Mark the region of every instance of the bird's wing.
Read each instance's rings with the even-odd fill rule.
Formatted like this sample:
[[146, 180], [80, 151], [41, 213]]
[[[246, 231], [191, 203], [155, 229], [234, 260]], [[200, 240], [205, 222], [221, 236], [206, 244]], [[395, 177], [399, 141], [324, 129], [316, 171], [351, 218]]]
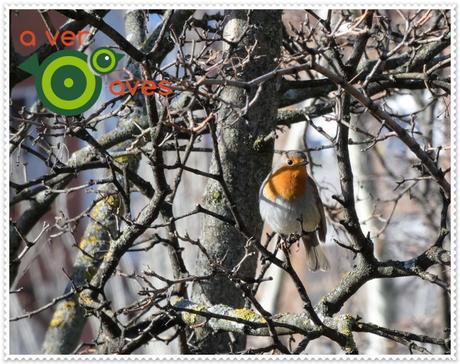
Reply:
[[318, 230], [318, 234], [321, 241], [325, 242], [327, 230], [327, 225], [325, 216], [324, 209], [320, 196], [317, 186], [313, 179], [309, 176], [309, 179], [308, 179], [310, 187], [311, 187], [314, 194], [314, 198], [316, 205], [317, 208], [320, 214], [320, 222]]

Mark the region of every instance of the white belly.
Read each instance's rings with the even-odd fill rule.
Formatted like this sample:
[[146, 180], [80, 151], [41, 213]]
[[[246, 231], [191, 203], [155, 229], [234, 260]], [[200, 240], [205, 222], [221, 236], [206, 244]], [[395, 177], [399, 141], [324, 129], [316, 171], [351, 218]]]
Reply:
[[320, 222], [321, 216], [316, 206], [316, 201], [306, 196], [294, 203], [288, 202], [279, 197], [275, 202], [260, 196], [259, 208], [262, 219], [276, 232], [282, 234], [301, 233], [301, 228], [300, 219], [302, 219], [303, 231], [314, 231], [318, 226]]

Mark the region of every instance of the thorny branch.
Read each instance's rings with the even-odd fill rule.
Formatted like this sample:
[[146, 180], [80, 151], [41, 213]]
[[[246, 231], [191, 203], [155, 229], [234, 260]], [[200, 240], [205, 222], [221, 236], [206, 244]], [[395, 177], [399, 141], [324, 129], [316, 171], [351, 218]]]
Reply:
[[[377, 335], [404, 346], [411, 353], [450, 352], [450, 338], [417, 333], [364, 322], [359, 316], [342, 313], [358, 290], [371, 280], [415, 277], [441, 290], [448, 301], [450, 294], [449, 270], [451, 258], [449, 247], [450, 165], [449, 125], [450, 79], [450, 11], [329, 10], [325, 19], [312, 10], [300, 11], [304, 22], [284, 21], [280, 56], [270, 60], [249, 39], [260, 30], [256, 11], [246, 11], [240, 21], [247, 22], [237, 38], [225, 33], [229, 16], [221, 12], [198, 19], [194, 10], [159, 10], [162, 19], [158, 27], [144, 37], [148, 12], [137, 11], [129, 16], [137, 22], [136, 42], [120, 33], [105, 18], [109, 11], [58, 10], [70, 20], [58, 29], [78, 31], [90, 25], [93, 33], [104, 33], [127, 57], [131, 82], [168, 79], [174, 92], [168, 97], [122, 95], [106, 101], [87, 117], [69, 118], [49, 113], [37, 104], [32, 108], [12, 106], [10, 121], [10, 152], [14, 173], [11, 178], [10, 263], [10, 283], [26, 284], [17, 273], [43, 240], [56, 241], [69, 234], [76, 237], [78, 224], [89, 224], [84, 237], [72, 246], [78, 253], [67, 292], [10, 319], [13, 323], [34, 318], [65, 301], [98, 318], [101, 328], [93, 343], [95, 352], [129, 354], [154, 340], [168, 344], [180, 337], [180, 353], [201, 353], [200, 341], [194, 341], [199, 333], [270, 337], [270, 345], [236, 350], [230, 339], [229, 353], [303, 353], [312, 342], [322, 336], [338, 344], [344, 354], [359, 354], [356, 332]], [[331, 229], [336, 232], [336, 255], [354, 254], [353, 267], [314, 305], [311, 298], [312, 281], [305, 284], [299, 271], [295, 269], [289, 241], [286, 245], [273, 244], [273, 234], [267, 239], [252, 234], [233, 183], [236, 176], [227, 173], [228, 150], [221, 135], [235, 125], [249, 130], [249, 152], [257, 159], [273, 155], [273, 141], [284, 131], [280, 128], [304, 121], [324, 137], [327, 143], [306, 148], [310, 154], [333, 149], [337, 163], [337, 186], [325, 205]], [[394, 192], [390, 197], [371, 196], [374, 207], [373, 218], [384, 221], [377, 235], [365, 234], [355, 206], [360, 199], [348, 149], [354, 145], [375, 157], [382, 185], [389, 184]], [[388, 245], [401, 240], [388, 232], [402, 203], [409, 199], [420, 210], [431, 237], [406, 260], [376, 258], [375, 240], [383, 237]], [[245, 242], [239, 263], [227, 267], [227, 252], [212, 252], [204, 242], [184, 232], [177, 226], [200, 215], [230, 226]], [[297, 313], [267, 312], [260, 303], [259, 290], [270, 285], [271, 278], [266, 273], [271, 265], [280, 269], [293, 284], [303, 306]], [[192, 210], [177, 215], [180, 190], [188, 176], [215, 181], [222, 193], [215, 193], [214, 202], [229, 210], [228, 216], [200, 202]], [[210, 281], [223, 276], [245, 301], [244, 307], [231, 307], [221, 303], [192, 301], [188, 296], [194, 284]], [[155, 266], [130, 272], [122, 271], [120, 262], [127, 253], [145, 254], [159, 245], [166, 245], [172, 276], [159, 273]], [[114, 276], [134, 282], [139, 288], [131, 303], [116, 310], [105, 294]], [[271, 130], [261, 133], [262, 127], [254, 128], [254, 111], [269, 87], [273, 99], [280, 100]], [[91, 203], [72, 217], [53, 209], [56, 198], [95, 192], [92, 187], [99, 186]], [[193, 249], [197, 249], [211, 268], [209, 274], [193, 274], [184, 257]], [[418, 95], [422, 101], [417, 111], [404, 114], [391, 102], [409, 94]], [[404, 147], [397, 157], [408, 170], [406, 175], [390, 162], [392, 152], [381, 148], [396, 140]], [[215, 165], [211, 172], [191, 165], [194, 154], [212, 154]], [[13, 49], [11, 88], [28, 76], [14, 68], [23, 59]], [[239, 77], [258, 61], [275, 65], [253, 78]], [[255, 276], [242, 274], [241, 267], [256, 256], [260, 266]], [[112, 118], [125, 121], [103, 135], [97, 131]], [[38, 50], [40, 61], [56, 50], [43, 44]], [[40, 164], [40, 174], [29, 177], [29, 160]], [[53, 29], [49, 11], [40, 13], [47, 29]], [[136, 167], [142, 162], [153, 178], [141, 177]], [[83, 147], [69, 150], [67, 140], [78, 140]], [[416, 247], [417, 237], [407, 236], [403, 244]], [[134, 216], [133, 195], [143, 201]], [[78, 336], [65, 350], [72, 353], [78, 345]], [[350, 139], [350, 130], [363, 135], [363, 140]], [[261, 183], [264, 176], [252, 176], [250, 171], [240, 171]], [[351, 123], [351, 116], [362, 116], [365, 122]], [[165, 60], [171, 51], [178, 57], [166, 64]], [[237, 90], [239, 98], [228, 97], [229, 90]], [[324, 128], [324, 122], [334, 125], [334, 132]], [[106, 171], [104, 178], [97, 178], [96, 170]], [[440, 130], [445, 133], [442, 144], [438, 142]], [[302, 337], [293, 349], [294, 335]], [[22, 288], [10, 292], [21, 296]], [[56, 214], [54, 223], [46, 216]], [[54, 318], [49, 325], [61, 325]]]

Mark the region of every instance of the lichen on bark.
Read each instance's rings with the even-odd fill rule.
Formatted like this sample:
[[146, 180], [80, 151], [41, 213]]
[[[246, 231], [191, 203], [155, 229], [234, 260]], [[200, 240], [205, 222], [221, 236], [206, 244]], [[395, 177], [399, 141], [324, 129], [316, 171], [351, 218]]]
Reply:
[[[269, 80], [263, 84], [258, 97], [248, 109], [246, 115], [241, 115], [241, 111], [245, 109], [247, 96], [252, 101], [258, 89], [247, 90], [230, 86], [224, 87], [220, 96], [225, 103], [221, 104], [217, 115], [216, 130], [219, 154], [223, 168], [223, 177], [235, 206], [245, 225], [253, 236], [260, 236], [262, 229], [262, 222], [258, 212], [258, 192], [261, 182], [270, 169], [271, 163], [271, 153], [261, 153], [254, 149], [255, 142], [262, 136], [267, 135], [275, 126], [277, 109], [276, 80]], [[227, 70], [227, 78], [247, 81], [274, 70], [281, 52], [281, 11], [248, 11], [236, 10], [226, 12], [227, 21], [224, 27], [224, 54], [230, 52], [235, 59], [245, 59], [250, 51], [250, 56], [254, 61], [238, 64], [235, 70]], [[201, 236], [202, 243], [211, 257], [221, 262], [231, 270], [244, 257], [246, 240], [235, 227], [209, 216], [205, 216]], [[216, 274], [211, 281], [198, 283], [193, 287], [192, 297], [198, 302], [220, 303], [237, 307], [245, 306], [241, 291], [226, 277]], [[203, 200], [205, 207], [232, 220], [232, 213], [220, 183], [214, 180], [208, 180]], [[228, 352], [229, 339], [227, 334], [212, 335], [212, 340], [203, 340], [198, 344], [202, 353]], [[246, 260], [239, 268], [238, 275], [246, 277], [254, 276], [256, 264], [255, 255]], [[199, 255], [197, 263], [197, 274], [209, 274], [212, 270], [206, 257]], [[236, 335], [235, 349], [243, 349], [246, 340], [241, 335]], [[210, 167], [211, 174], [219, 172], [215, 154]], [[269, 144], [268, 149], [273, 149], [273, 144]], [[204, 336], [198, 335], [200, 341]]]

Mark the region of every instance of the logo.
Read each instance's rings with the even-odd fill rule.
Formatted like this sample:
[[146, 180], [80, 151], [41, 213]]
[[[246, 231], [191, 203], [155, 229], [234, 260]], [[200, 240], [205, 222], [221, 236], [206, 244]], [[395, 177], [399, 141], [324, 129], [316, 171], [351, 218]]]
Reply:
[[47, 109], [58, 114], [69, 116], [81, 114], [91, 108], [100, 96], [102, 85], [102, 79], [97, 75], [104, 75], [113, 71], [116, 67], [118, 62], [123, 56], [105, 47], [97, 48], [90, 56], [89, 61], [86, 54], [73, 50], [61, 50], [49, 56], [40, 64], [37, 53], [33, 55], [20, 65], [19, 68], [35, 76], [35, 84], [39, 99]]

